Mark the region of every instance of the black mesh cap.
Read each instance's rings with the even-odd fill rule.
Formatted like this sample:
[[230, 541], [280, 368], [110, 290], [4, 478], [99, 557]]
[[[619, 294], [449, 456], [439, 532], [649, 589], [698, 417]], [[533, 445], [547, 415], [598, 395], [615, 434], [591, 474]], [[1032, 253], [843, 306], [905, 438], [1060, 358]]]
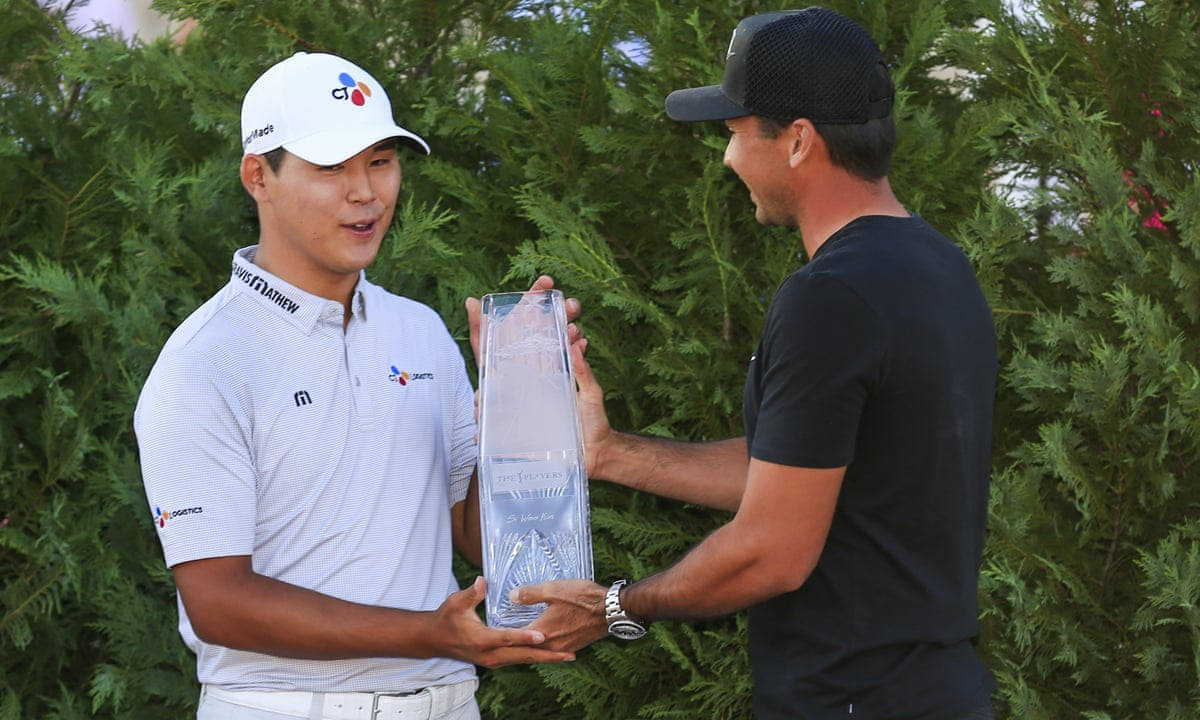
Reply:
[[827, 8], [813, 7], [801, 10], [771, 12], [746, 18], [735, 28], [728, 50], [722, 84], [674, 91], [666, 99], [666, 111], [672, 119], [683, 121], [719, 120], [754, 114], [782, 120], [805, 118], [817, 123], [857, 124], [889, 115], [895, 91], [878, 46], [860, 25]]

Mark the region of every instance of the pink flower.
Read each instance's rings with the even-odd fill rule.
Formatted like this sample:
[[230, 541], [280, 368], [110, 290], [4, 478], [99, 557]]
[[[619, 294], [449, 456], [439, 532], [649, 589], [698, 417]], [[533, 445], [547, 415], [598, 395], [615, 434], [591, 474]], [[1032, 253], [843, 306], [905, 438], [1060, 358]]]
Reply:
[[1146, 186], [1137, 184], [1134, 180], [1135, 174], [1133, 170], [1127, 169], [1122, 172], [1122, 176], [1131, 190], [1127, 205], [1135, 212], [1142, 214], [1142, 204], [1146, 203], [1154, 210], [1153, 215], [1142, 222], [1144, 227], [1160, 230], [1168, 230], [1162, 219], [1162, 213], [1170, 207], [1162, 198], [1152, 194]]

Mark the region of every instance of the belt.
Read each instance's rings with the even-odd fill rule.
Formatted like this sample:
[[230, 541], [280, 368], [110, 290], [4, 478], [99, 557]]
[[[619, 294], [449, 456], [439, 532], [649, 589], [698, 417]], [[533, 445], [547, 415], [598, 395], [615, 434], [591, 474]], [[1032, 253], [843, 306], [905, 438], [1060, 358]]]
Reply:
[[416, 692], [399, 694], [360, 692], [337, 693], [322, 693], [298, 691], [266, 691], [226, 690], [214, 685], [204, 685], [205, 696], [228, 703], [296, 717], [318, 720], [425, 720], [461, 706], [473, 699], [478, 680], [473, 678], [456, 683], [429, 687]]

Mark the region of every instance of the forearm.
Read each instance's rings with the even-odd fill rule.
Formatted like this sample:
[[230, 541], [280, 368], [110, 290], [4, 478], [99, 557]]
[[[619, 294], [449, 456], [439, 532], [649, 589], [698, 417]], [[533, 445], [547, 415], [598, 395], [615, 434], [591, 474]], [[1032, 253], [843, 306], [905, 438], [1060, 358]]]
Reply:
[[[639, 621], [682, 619], [714, 616], [735, 611], [785, 591], [767, 560], [780, 554], [756, 542], [745, 543], [734, 526], [726, 525], [711, 535], [673, 567], [622, 589], [620, 603], [629, 617]], [[517, 589], [515, 600], [524, 604], [548, 603], [548, 609], [531, 627], [545, 632], [548, 647], [574, 651], [608, 634], [606, 618], [606, 587], [586, 580], [562, 580]]]
[[[735, 517], [700, 543], [673, 567], [623, 588], [620, 605], [635, 620], [681, 619], [714, 616], [732, 612], [800, 587], [818, 564], [832, 521], [845, 467], [822, 469], [797, 468], [752, 459], [749, 464], [744, 495]], [[514, 599], [523, 604], [549, 603], [547, 611], [533, 626], [545, 632], [549, 647], [576, 650], [605, 635], [605, 587], [586, 580], [565, 580], [519, 588]]]
[[661, 496], [714, 508], [735, 511], [739, 507], [745, 487], [748, 463], [745, 439], [741, 437], [706, 443], [689, 443], [633, 434], [612, 432], [598, 452], [594, 473], [596, 477]]
[[811, 469], [778, 465], [755, 459], [751, 461], [743, 503], [732, 521], [718, 529], [669, 569], [627, 587], [621, 599], [629, 614], [647, 619], [677, 619], [712, 616], [732, 612], [802, 586], [818, 563], [831, 525], [845, 468]]
[[431, 644], [435, 614], [364, 605], [339, 599], [255, 573], [231, 571], [201, 580], [216, 586], [202, 590], [186, 579], [180, 583], [180, 592], [194, 629], [204, 641], [228, 647], [283, 657], [314, 659], [399, 656], [421, 658], [446, 654]]
[[626, 587], [622, 593], [622, 605], [632, 617], [644, 620], [678, 620], [719, 616], [737, 611], [795, 588], [798, 584], [779, 571], [779, 548], [773, 545], [768, 537], [760, 537], [751, 530], [729, 524], [719, 528], [671, 567]]
[[342, 600], [254, 573], [248, 556], [210, 558], [176, 565], [173, 570], [182, 601], [197, 635], [207, 642], [282, 657], [321, 659], [392, 656], [418, 658], [445, 657], [492, 667], [521, 662], [555, 662], [573, 658], [571, 653], [537, 648], [544, 640], [542, 633], [525, 629], [500, 629], [485, 627], [475, 610], [486, 594], [485, 582], [479, 577], [472, 586], [452, 594], [434, 611], [412, 611], [365, 605]]

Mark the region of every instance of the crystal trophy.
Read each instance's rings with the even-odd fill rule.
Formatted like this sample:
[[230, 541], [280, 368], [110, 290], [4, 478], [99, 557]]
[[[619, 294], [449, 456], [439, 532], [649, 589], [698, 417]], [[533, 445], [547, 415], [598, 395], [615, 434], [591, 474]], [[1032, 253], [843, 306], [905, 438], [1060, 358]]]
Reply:
[[559, 579], [593, 578], [590, 515], [582, 435], [569, 352], [565, 306], [561, 291], [487, 294], [482, 301], [479, 430], [480, 505], [484, 575], [487, 581], [487, 624], [493, 627], [520, 627], [540, 617], [546, 605], [522, 605], [508, 599], [512, 588]]

